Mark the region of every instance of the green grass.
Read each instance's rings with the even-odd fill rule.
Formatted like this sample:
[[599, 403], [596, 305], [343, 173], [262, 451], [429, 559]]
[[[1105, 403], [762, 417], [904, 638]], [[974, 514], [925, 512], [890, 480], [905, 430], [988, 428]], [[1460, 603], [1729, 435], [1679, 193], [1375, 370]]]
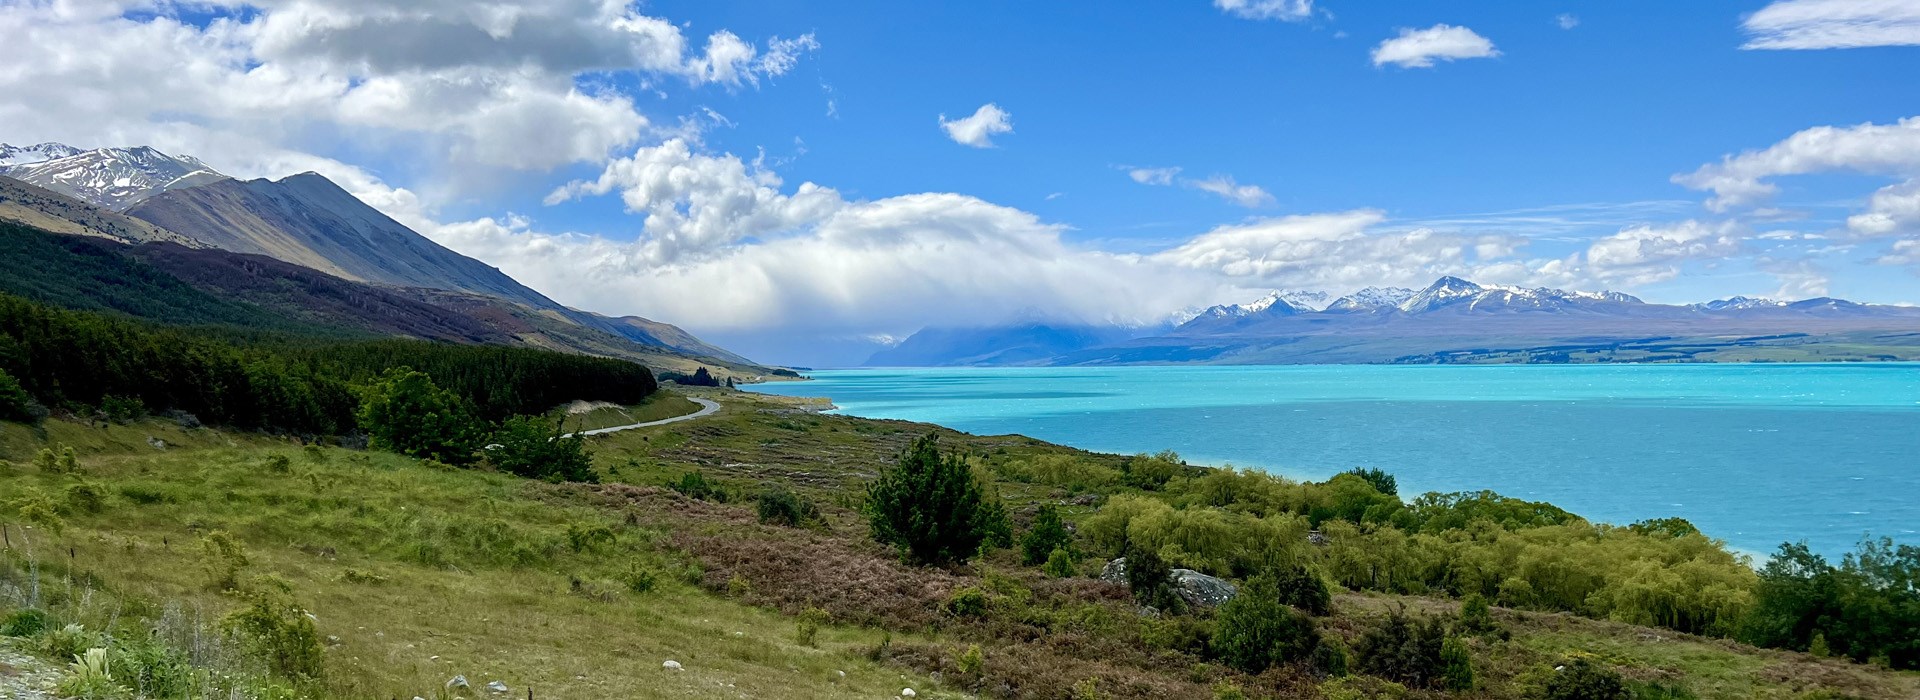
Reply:
[[[281, 438], [182, 428], [164, 420], [97, 428], [53, 420], [40, 428], [0, 425], [0, 457], [14, 462], [0, 482], [0, 513], [15, 549], [0, 555], [0, 591], [20, 591], [37, 568], [59, 619], [138, 630], [172, 607], [209, 627], [240, 601], [211, 587], [215, 573], [199, 542], [208, 531], [232, 532], [250, 554], [241, 576], [279, 575], [337, 644], [326, 650], [326, 697], [436, 697], [446, 680], [461, 673], [477, 688], [495, 679], [536, 697], [735, 698], [892, 697], [911, 686], [924, 698], [984, 694], [1004, 682], [1030, 696], [1065, 696], [1079, 680], [1097, 677], [1109, 697], [1204, 697], [1215, 682], [1229, 678], [1258, 697], [1278, 697], [1319, 683], [1278, 672], [1249, 678], [1162, 648], [1174, 623], [1138, 615], [1121, 595], [1091, 581], [1049, 579], [1002, 550], [983, 563], [947, 570], [914, 569], [870, 541], [856, 511], [860, 487], [929, 426], [810, 413], [783, 399], [703, 390], [726, 409], [703, 419], [590, 438], [607, 485], [553, 485], [476, 470], [456, 470], [382, 453], [331, 448], [308, 450]], [[1471, 649], [1484, 686], [1467, 697], [1520, 698], [1520, 679], [1575, 654], [1598, 655], [1633, 680], [1679, 683], [1701, 698], [1797, 698], [1808, 689], [1834, 688], [1866, 699], [1920, 697], [1920, 676], [1576, 616], [1495, 609], [1511, 639], [1476, 639]], [[771, 483], [785, 484], [820, 506], [828, 522], [808, 530], [759, 525], [750, 502], [711, 503], [685, 499], [659, 486], [696, 468], [744, 497]], [[1005, 466], [1051, 456], [1082, 460], [1091, 479], [1120, 460], [1015, 436], [971, 436], [942, 430], [943, 441], [973, 455], [985, 474], [1017, 473]], [[1392, 606], [1443, 615], [1459, 602], [1406, 596], [1340, 594], [1324, 630], [1349, 641]], [[63, 531], [23, 530], [16, 504], [37, 494], [58, 501], [79, 480], [102, 487], [107, 505], [95, 514], [68, 507]], [[996, 484], [1018, 520], [1035, 503], [1068, 501], [1084, 488], [1028, 477]], [[957, 620], [942, 610], [949, 593], [968, 586], [989, 592], [991, 613], [980, 621]], [[28, 464], [41, 445], [74, 445], [83, 475], [43, 474]], [[625, 423], [693, 410], [682, 395], [621, 410]], [[812, 647], [796, 635], [798, 614], [816, 605], [830, 613]], [[985, 649], [985, 676], [962, 676], [955, 661], [971, 643]], [[897, 653], [876, 662], [867, 653], [889, 637]], [[635, 571], [650, 574], [651, 589], [634, 590]], [[1070, 520], [1092, 512], [1093, 506], [1066, 506]], [[661, 668], [669, 658], [686, 666], [678, 673]], [[1101, 494], [1130, 492], [1109, 483]]]

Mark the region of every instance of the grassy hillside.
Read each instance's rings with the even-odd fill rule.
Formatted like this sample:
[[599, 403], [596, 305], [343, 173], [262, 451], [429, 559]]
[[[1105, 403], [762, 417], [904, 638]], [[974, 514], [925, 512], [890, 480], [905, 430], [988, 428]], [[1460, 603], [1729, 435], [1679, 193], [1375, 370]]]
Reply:
[[[1209, 615], [1142, 615], [1123, 587], [1097, 581], [1099, 514], [1130, 497], [1172, 498], [1184, 475], [1152, 492], [1100, 479], [1101, 469], [1120, 469], [1129, 458], [1081, 452], [1016, 436], [979, 437], [936, 431], [990, 475], [1023, 532], [1038, 503], [1062, 504], [1087, 554], [1075, 575], [1055, 579], [1001, 549], [976, 563], [946, 568], [910, 567], [870, 538], [855, 511], [860, 489], [930, 425], [809, 414], [787, 400], [711, 390], [725, 408], [710, 418], [594, 438], [600, 484], [548, 484], [477, 470], [456, 470], [378, 452], [302, 447], [287, 440], [151, 422], [94, 427], [51, 420], [40, 428], [0, 424], [0, 517], [7, 525], [0, 592], [10, 634], [28, 607], [47, 613], [46, 628], [10, 643], [63, 668], [48, 650], [73, 644], [57, 632], [68, 622], [84, 624], [85, 645], [109, 645], [215, 672], [201, 687], [238, 685], [261, 697], [488, 697], [482, 684], [499, 679], [513, 697], [756, 698], [890, 697], [911, 686], [920, 697], [1531, 697], [1528, 685], [1572, 658], [1590, 658], [1620, 673], [1647, 698], [1910, 698], [1920, 694], [1920, 676], [1799, 653], [1761, 650], [1718, 639], [1561, 613], [1494, 607], [1495, 631], [1468, 639], [1478, 685], [1467, 692], [1403, 689], [1363, 676], [1323, 677], [1296, 665], [1245, 675], [1192, 648]], [[1456, 599], [1337, 590], [1321, 633], [1351, 646], [1390, 613], [1454, 616]], [[221, 628], [283, 585], [290, 603], [263, 617], [296, 632], [310, 619], [319, 661], [306, 681], [273, 672], [275, 659], [299, 660], [298, 644], [262, 647], [222, 637]], [[791, 489], [824, 515], [808, 528], [763, 524], [751, 496], [775, 486]], [[696, 471], [720, 494], [697, 498], [660, 485]], [[158, 677], [163, 663], [118, 666], [117, 679]], [[42, 447], [74, 447], [73, 472], [58, 459], [36, 465]], [[955, 608], [961, 591], [977, 591], [984, 608]], [[445, 683], [458, 674], [473, 688], [456, 694]]]

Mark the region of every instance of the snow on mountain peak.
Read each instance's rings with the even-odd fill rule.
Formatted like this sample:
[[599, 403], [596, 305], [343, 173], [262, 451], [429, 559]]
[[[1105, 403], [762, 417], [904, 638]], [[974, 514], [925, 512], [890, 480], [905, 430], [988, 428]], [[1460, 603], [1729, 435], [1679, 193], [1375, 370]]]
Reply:
[[0, 167], [31, 164], [80, 154], [82, 150], [52, 141], [29, 146], [15, 146], [0, 142]]
[[1693, 304], [1693, 308], [1705, 311], [1731, 311], [1761, 308], [1773, 308], [1789, 306], [1788, 302], [1766, 298], [1739, 296], [1729, 298]]
[[161, 192], [227, 179], [192, 156], [172, 156], [151, 147], [107, 148], [83, 151], [59, 144], [42, 144], [21, 149], [0, 145], [0, 175], [11, 177], [113, 210], [124, 210]]

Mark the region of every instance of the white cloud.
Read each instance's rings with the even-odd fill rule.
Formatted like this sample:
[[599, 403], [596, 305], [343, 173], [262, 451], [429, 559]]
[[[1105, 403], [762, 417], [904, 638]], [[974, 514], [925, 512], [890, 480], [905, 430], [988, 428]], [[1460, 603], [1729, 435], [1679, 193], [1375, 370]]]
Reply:
[[1012, 133], [1011, 114], [991, 102], [980, 107], [970, 116], [958, 119], [950, 120], [943, 114], [939, 116], [939, 125], [951, 139], [958, 143], [978, 148], [988, 148], [993, 146], [992, 136], [1002, 134]]
[[1230, 176], [1216, 175], [1205, 179], [1185, 181], [1188, 186], [1217, 195], [1236, 205], [1249, 208], [1255, 208], [1271, 204], [1275, 198], [1262, 188], [1254, 185], [1243, 185], [1238, 183]]
[[1158, 262], [1237, 279], [1246, 287], [1348, 290], [1379, 284], [1423, 286], [1442, 275], [1459, 274], [1482, 276], [1498, 258], [1506, 258], [1525, 243], [1503, 236], [1450, 234], [1423, 228], [1406, 231], [1375, 231], [1387, 219], [1379, 210], [1363, 209], [1341, 212], [1265, 218], [1244, 224], [1221, 226], [1151, 257]]
[[1561, 13], [1555, 19], [1557, 26], [1564, 30], [1570, 30], [1576, 28], [1580, 23], [1580, 19], [1575, 15], [1568, 13]]
[[1741, 48], [1803, 50], [1920, 45], [1920, 4], [1907, 0], [1778, 0], [1747, 17], [1741, 25], [1751, 38]]
[[[215, 18], [202, 24], [184, 23], [143, 3], [12, 3], [0, 5], [0, 90], [0, 122], [10, 126], [9, 138], [70, 141], [87, 146], [153, 144], [199, 129], [223, 133], [231, 140], [282, 149], [319, 150], [343, 131], [354, 133], [356, 148], [389, 152], [425, 174], [461, 178], [478, 169], [543, 171], [569, 163], [594, 162], [649, 135], [652, 124], [608, 77], [626, 75], [646, 84], [660, 78], [738, 88], [791, 70], [800, 56], [818, 45], [811, 36], [770, 40], [764, 52], [725, 30], [710, 34], [704, 52], [693, 52], [680, 27], [620, 4], [596, 0], [464, 2], [433, 0], [399, 6], [367, 0], [263, 0], [245, 5], [206, 5]], [[225, 169], [244, 168], [219, 160], [214, 149], [189, 151]]]
[[1634, 226], [1593, 242], [1585, 252], [1587, 275], [1607, 283], [1635, 286], [1671, 279], [1679, 274], [1683, 263], [1693, 260], [1722, 258], [1738, 251], [1741, 244], [1740, 229], [1734, 224], [1726, 222], [1714, 223], [1688, 220], [1671, 224]]
[[1383, 41], [1371, 52], [1374, 66], [1397, 65], [1404, 68], [1418, 68], [1433, 67], [1435, 59], [1450, 61], [1463, 59], [1496, 57], [1500, 54], [1491, 41], [1465, 27], [1441, 24], [1425, 29], [1402, 28], [1398, 36]]
[[1868, 211], [1850, 216], [1847, 220], [1848, 228], [1855, 233], [1864, 236], [1885, 236], [1906, 233], [1920, 233], [1920, 179], [1910, 179], [1901, 183], [1885, 187], [1875, 192], [1870, 199]]
[[1703, 165], [1692, 173], [1674, 175], [1673, 182], [1695, 189], [1714, 192], [1707, 206], [1717, 212], [1754, 204], [1773, 196], [1779, 188], [1768, 180], [1772, 177], [1834, 171], [1899, 175], [1920, 172], [1920, 117], [1910, 117], [1893, 124], [1864, 124], [1848, 127], [1818, 126], [1801, 131], [1767, 148], [1724, 157], [1720, 163]]
[[1183, 169], [1179, 167], [1141, 167], [1121, 166], [1133, 181], [1140, 184], [1155, 186], [1166, 186], [1177, 185], [1214, 194], [1236, 205], [1249, 208], [1255, 208], [1272, 204], [1275, 198], [1260, 186], [1239, 184], [1232, 176], [1216, 175], [1205, 178], [1191, 178], [1181, 176]]
[[1141, 184], [1164, 186], [1173, 184], [1176, 176], [1183, 170], [1177, 167], [1168, 167], [1166, 168], [1131, 168], [1127, 171], [1130, 178]]
[[1313, 0], [1214, 0], [1213, 4], [1217, 9], [1239, 18], [1263, 20], [1302, 21], [1310, 18], [1313, 14]]

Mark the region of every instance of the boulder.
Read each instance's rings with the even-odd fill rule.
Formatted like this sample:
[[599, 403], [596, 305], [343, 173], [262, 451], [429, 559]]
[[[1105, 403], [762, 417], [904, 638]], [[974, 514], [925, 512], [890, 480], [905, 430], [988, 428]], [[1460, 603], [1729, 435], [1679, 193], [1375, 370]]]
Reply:
[[[1186, 603], [1198, 607], [1214, 607], [1231, 600], [1237, 593], [1237, 587], [1228, 581], [1189, 569], [1172, 569], [1170, 577], [1176, 592]], [[1127, 583], [1125, 557], [1113, 559], [1104, 566], [1100, 575], [1101, 580], [1122, 585]]]
[[680, 662], [673, 660], [666, 660], [663, 664], [663, 668], [667, 670], [672, 670], [676, 671], [683, 670], [683, 666]]
[[503, 681], [496, 680], [489, 682], [486, 686], [487, 690], [494, 693], [505, 693], [509, 691], [509, 688]]

